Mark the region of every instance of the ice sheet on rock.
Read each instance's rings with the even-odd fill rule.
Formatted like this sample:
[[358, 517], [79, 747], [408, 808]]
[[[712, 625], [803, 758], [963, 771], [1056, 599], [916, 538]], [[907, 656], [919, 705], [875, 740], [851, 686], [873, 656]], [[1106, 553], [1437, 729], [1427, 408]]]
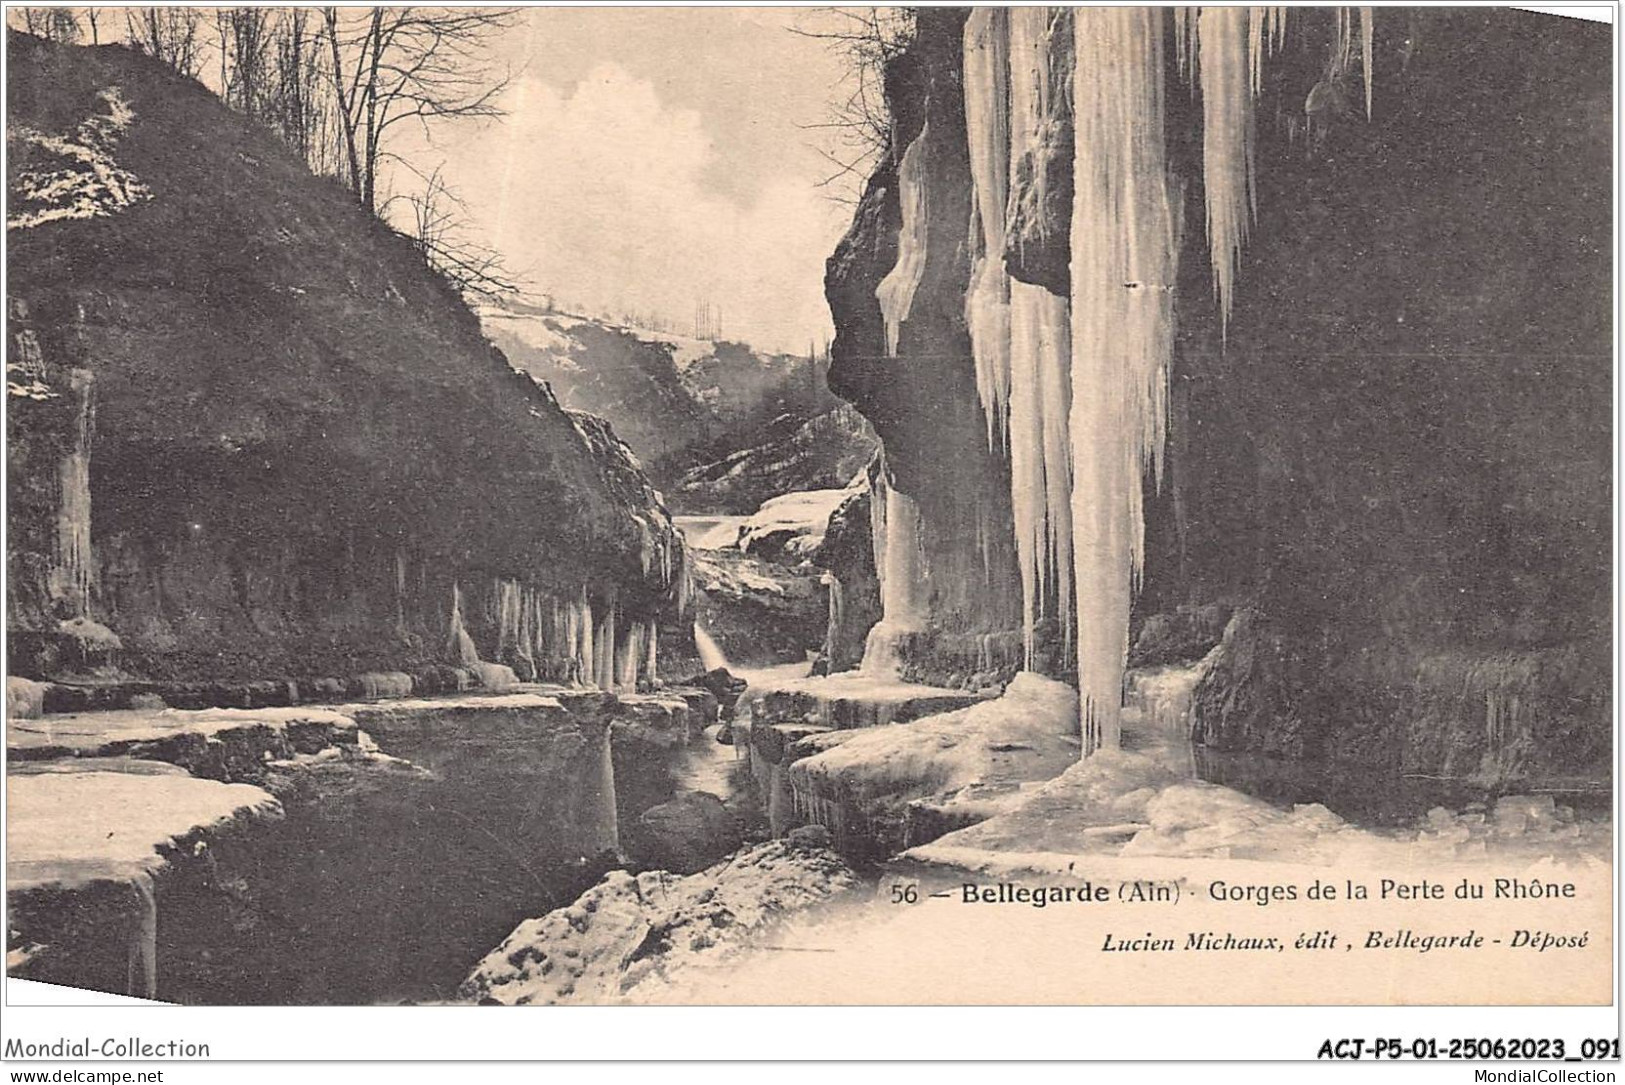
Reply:
[[695, 557], [693, 568], [697, 585], [707, 593], [716, 593], [737, 598], [754, 593], [785, 595], [784, 585], [777, 580], [753, 571], [747, 564], [736, 562], [724, 565], [701, 557]]
[[786, 553], [796, 558], [807, 558], [822, 545], [830, 517], [856, 490], [850, 488], [790, 492], [765, 500], [756, 512], [745, 518], [738, 530], [737, 545], [740, 550], [748, 550], [752, 544], [775, 534], [790, 533], [794, 536], [785, 547]]
[[930, 134], [928, 122], [904, 152], [898, 171], [901, 224], [898, 240], [898, 256], [893, 268], [878, 285], [875, 292], [882, 311], [888, 355], [896, 355], [901, 326], [908, 318], [925, 268], [929, 225], [926, 150]]
[[255, 709], [217, 708], [199, 710], [163, 709], [134, 709], [44, 716], [36, 719], [7, 719], [7, 745], [19, 749], [64, 746], [82, 753], [90, 753], [116, 743], [150, 741], [187, 733], [208, 736], [233, 729], [267, 727], [280, 730], [295, 724], [320, 724], [341, 732], [354, 731], [354, 720], [342, 711], [312, 705]]
[[739, 547], [739, 534], [748, 517], [733, 515], [693, 515], [673, 517], [675, 525], [682, 533], [687, 544], [692, 549], [703, 549], [718, 550], [733, 549]]
[[1022, 852], [1109, 855], [1127, 858], [1238, 859], [1285, 863], [1412, 866], [1497, 859], [1530, 864], [1548, 860], [1607, 862], [1613, 837], [1606, 821], [1579, 817], [1547, 796], [1505, 798], [1488, 812], [1433, 811], [1423, 823], [1408, 829], [1370, 830], [1354, 825], [1319, 804], [1302, 804], [1286, 809], [1220, 786], [1182, 778], [1177, 768], [1158, 758], [1122, 751], [1102, 751], [1033, 791], [1017, 808], [943, 837], [920, 852], [939, 847], [999, 854]]
[[18, 676], [6, 676], [6, 716], [8, 720], [36, 718], [43, 714], [44, 700], [47, 684]]
[[1077, 759], [1078, 703], [1076, 691], [1063, 683], [1029, 672], [1018, 674], [1001, 697], [955, 711], [898, 724], [860, 730], [821, 753], [796, 761], [790, 768], [789, 781], [801, 805], [812, 808], [817, 800], [838, 793], [861, 803], [883, 798], [894, 803], [923, 798], [1001, 803], [1016, 795], [1020, 783], [1052, 778]]
[[635, 875], [616, 870], [568, 906], [522, 923], [477, 966], [459, 990], [463, 998], [507, 1005], [592, 1004], [664, 1001], [672, 981], [713, 983], [726, 980], [727, 970], [744, 950], [767, 944], [787, 918], [848, 898], [860, 887], [856, 875], [833, 853], [774, 841], [748, 850], [698, 874], [681, 877], [657, 870]]
[[216, 827], [238, 817], [281, 817], [278, 801], [259, 787], [198, 779], [184, 774], [93, 771], [10, 775], [7, 780], [8, 823], [7, 888], [12, 893], [48, 885], [71, 888], [100, 879], [131, 879], [147, 876], [166, 865], [158, 850], [201, 828]]

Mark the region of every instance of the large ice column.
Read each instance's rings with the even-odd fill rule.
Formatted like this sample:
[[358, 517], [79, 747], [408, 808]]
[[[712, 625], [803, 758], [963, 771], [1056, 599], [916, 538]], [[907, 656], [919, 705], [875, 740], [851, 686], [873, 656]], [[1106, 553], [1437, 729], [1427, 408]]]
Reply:
[[966, 326], [972, 344], [977, 386], [986, 417], [990, 449], [1003, 437], [1012, 386], [1010, 343], [1010, 282], [1004, 263], [1006, 207], [1011, 163], [1008, 36], [1009, 10], [1002, 8], [976, 8], [968, 16], [963, 37], [963, 72], [966, 125], [975, 214], [971, 237], [975, 255], [965, 309]]
[[[1021, 282], [1010, 282], [1010, 352], [1012, 371], [1009, 428], [1012, 475], [1012, 498], [1018, 558], [1023, 584], [1024, 639], [1027, 665], [1032, 666], [1035, 624], [1051, 601], [1062, 640], [1070, 644], [1073, 608], [1070, 416], [1070, 331], [1067, 301], [1044, 288]], [[1011, 164], [1040, 151], [1046, 119], [1053, 115], [1048, 59], [1049, 11], [1043, 8], [1016, 8], [1009, 11], [1010, 88], [1009, 153]]]
[[1203, 184], [1207, 237], [1222, 329], [1229, 319], [1240, 254], [1256, 211], [1253, 100], [1261, 92], [1265, 57], [1280, 44], [1285, 28], [1285, 9], [1276, 7], [1205, 7], [1198, 9], [1183, 9], [1175, 16], [1182, 28], [1183, 47], [1192, 55], [1180, 59], [1197, 70], [1203, 105]]
[[1203, 106], [1203, 182], [1207, 235], [1212, 264], [1215, 295], [1219, 304], [1221, 327], [1227, 323], [1231, 308], [1237, 264], [1254, 212], [1253, 99], [1261, 69], [1257, 56], [1248, 57], [1252, 30], [1258, 26], [1253, 13], [1270, 9], [1203, 7], [1197, 17], [1198, 64]]
[[1042, 287], [1014, 281], [1010, 285], [1012, 385], [1010, 407], [1011, 494], [1018, 563], [1022, 579], [1025, 650], [1028, 666], [1032, 665], [1036, 623], [1044, 617], [1054, 617], [1062, 639], [1070, 637], [1072, 624], [1072, 471], [1068, 416], [1071, 391], [1068, 302]]
[[651, 619], [646, 628], [645, 676], [648, 683], [652, 686], [658, 682], [658, 660], [659, 622]]
[[483, 688], [494, 690], [508, 689], [517, 684], [518, 678], [512, 668], [506, 665], [484, 661], [480, 656], [476, 645], [464, 622], [463, 601], [460, 585], [454, 582], [451, 613], [448, 634], [448, 649], [457, 659], [461, 665], [474, 673]]
[[929, 220], [926, 153], [930, 126], [926, 124], [904, 153], [898, 170], [901, 223], [898, 241], [898, 253], [895, 265], [876, 287], [875, 296], [880, 305], [884, 322], [888, 355], [896, 355], [901, 326], [908, 317], [925, 269]]
[[901, 670], [900, 643], [906, 634], [920, 630], [924, 622], [927, 590], [923, 557], [920, 546], [920, 516], [915, 500], [882, 481], [877, 492], [871, 499], [876, 564], [882, 596], [882, 618], [869, 632], [860, 669], [863, 673], [881, 677], [897, 677]]
[[89, 618], [94, 566], [91, 537], [91, 495], [89, 471], [94, 419], [92, 388], [93, 374], [87, 369], [75, 369], [70, 372], [70, 390], [76, 401], [76, 411], [70, 447], [58, 464], [59, 494], [55, 556], [50, 576], [51, 593], [67, 618]]
[[1077, 640], [1085, 752], [1119, 745], [1123, 680], [1131, 602], [1143, 553], [1143, 473], [1160, 455], [1164, 432], [1167, 371], [1173, 331], [1172, 295], [1178, 252], [1177, 220], [1164, 159], [1162, 13], [1154, 8], [1078, 8], [1075, 13], [1075, 187], [1071, 237], [1071, 435], [1074, 473], [1072, 502], [1076, 593], [1081, 609]]
[[448, 651], [461, 664], [468, 667], [475, 667], [480, 661], [478, 650], [466, 627], [463, 614], [463, 600], [460, 585], [454, 583], [451, 612], [448, 631]]
[[614, 689], [616, 679], [616, 652], [617, 644], [615, 600], [612, 596], [603, 608], [598, 622], [593, 653], [595, 667], [591, 680], [593, 684], [604, 690]]

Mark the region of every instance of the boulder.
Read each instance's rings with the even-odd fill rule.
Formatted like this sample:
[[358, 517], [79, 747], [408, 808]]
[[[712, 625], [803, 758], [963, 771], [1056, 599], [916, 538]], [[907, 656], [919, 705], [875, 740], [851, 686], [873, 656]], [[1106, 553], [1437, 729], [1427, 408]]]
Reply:
[[689, 874], [703, 869], [739, 848], [744, 840], [739, 822], [719, 798], [706, 792], [685, 791], [669, 801], [644, 811], [625, 832], [624, 845], [629, 855], [641, 866]]

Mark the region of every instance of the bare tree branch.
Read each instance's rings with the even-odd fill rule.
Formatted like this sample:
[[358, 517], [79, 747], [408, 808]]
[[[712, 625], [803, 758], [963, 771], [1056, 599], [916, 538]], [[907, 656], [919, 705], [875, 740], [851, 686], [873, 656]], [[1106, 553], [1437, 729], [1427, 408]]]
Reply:
[[378, 207], [378, 168], [389, 131], [403, 121], [417, 120], [426, 126], [431, 120], [450, 118], [488, 118], [502, 115], [496, 101], [508, 84], [510, 73], [494, 71], [488, 59], [492, 37], [514, 25], [518, 9], [480, 8], [385, 8], [353, 9], [329, 7], [322, 10], [340, 136], [347, 172], [346, 180], [362, 205], [373, 211]]
[[462, 294], [493, 298], [517, 295], [521, 290], [521, 277], [509, 269], [500, 253], [493, 249], [468, 239], [466, 235], [466, 207], [460, 195], [445, 182], [441, 165], [426, 175], [402, 160], [396, 160], [423, 183], [422, 191], [387, 196], [379, 206], [381, 217], [398, 203], [405, 205], [409, 223], [401, 232], [413, 242], [426, 266], [440, 275]]
[[814, 147], [835, 169], [816, 184], [829, 190], [829, 198], [844, 204], [855, 203], [873, 166], [887, 152], [891, 142], [891, 119], [884, 92], [884, 66], [913, 42], [916, 22], [913, 8], [821, 8], [808, 11], [791, 33], [823, 42], [842, 61], [844, 97], [837, 99], [823, 121], [798, 126], [804, 129], [826, 132], [836, 145]]

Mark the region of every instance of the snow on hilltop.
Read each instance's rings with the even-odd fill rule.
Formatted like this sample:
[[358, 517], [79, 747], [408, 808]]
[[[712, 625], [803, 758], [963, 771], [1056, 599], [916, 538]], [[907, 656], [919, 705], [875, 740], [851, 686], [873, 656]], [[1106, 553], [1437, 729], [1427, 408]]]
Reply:
[[693, 337], [592, 318], [520, 301], [486, 302], [477, 311], [486, 334], [520, 369], [549, 384], [563, 406], [605, 417], [659, 477], [658, 464], [736, 432], [751, 432], [787, 410], [806, 417], [828, 407], [829, 394], [809, 358], [759, 352], [739, 343]]

